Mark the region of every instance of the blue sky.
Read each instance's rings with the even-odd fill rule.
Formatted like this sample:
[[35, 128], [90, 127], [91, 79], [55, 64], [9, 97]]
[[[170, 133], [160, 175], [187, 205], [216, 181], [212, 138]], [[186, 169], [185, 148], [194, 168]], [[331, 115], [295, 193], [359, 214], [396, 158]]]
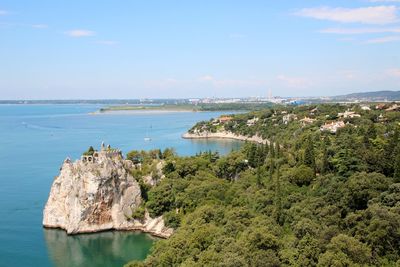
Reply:
[[266, 96], [270, 89], [273, 95], [290, 96], [310, 96], [342, 94], [352, 92], [383, 90], [400, 90], [400, 0], [272, 1], [235, 1], [225, 0], [179, 1], [175, 0], [161, 1], [38, 0], [32, 1], [10, 0], [0, 0], [0, 99], [87, 99], [118, 98], [168, 98]]

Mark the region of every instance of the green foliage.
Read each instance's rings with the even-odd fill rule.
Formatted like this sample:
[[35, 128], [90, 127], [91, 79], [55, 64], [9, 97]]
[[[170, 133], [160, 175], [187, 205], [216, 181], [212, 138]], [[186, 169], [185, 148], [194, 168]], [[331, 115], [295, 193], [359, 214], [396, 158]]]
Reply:
[[363, 265], [370, 264], [372, 260], [372, 256], [371, 249], [367, 245], [352, 237], [343, 234], [339, 234], [339, 235], [333, 238], [327, 247], [327, 251], [320, 256], [319, 266], [353, 266], [357, 264]]
[[167, 227], [170, 227], [176, 229], [179, 227], [181, 222], [182, 216], [178, 211], [173, 211], [173, 210], [164, 214], [164, 220]]
[[399, 143], [394, 151], [394, 172], [393, 176], [396, 182], [400, 182], [400, 143]]
[[145, 217], [145, 210], [144, 206], [140, 206], [138, 207], [134, 210], [132, 214], [132, 218], [137, 220], [142, 221]]
[[173, 208], [175, 196], [173, 189], [173, 185], [169, 183], [170, 182], [166, 180], [164, 180], [159, 183], [159, 185], [152, 189], [148, 194], [149, 199], [146, 203], [146, 207], [149, 211], [149, 212], [152, 217], [156, 217], [161, 215], [165, 212], [169, 211]]
[[88, 156], [93, 156], [93, 155], [95, 151], [95, 149], [91, 146], [90, 146], [87, 151], [84, 152], [83, 155]]
[[[163, 171], [166, 177], [154, 187], [145, 189], [148, 197], [145, 206], [153, 217], [163, 215], [167, 225], [177, 230], [168, 240], [159, 240], [144, 263], [134, 263], [130, 266], [395, 266], [400, 260], [400, 153], [398, 125], [400, 118], [399, 112], [383, 113], [387, 119], [382, 124], [377, 118], [383, 111], [363, 111], [357, 105], [323, 104], [315, 106], [284, 107], [279, 105], [269, 109], [234, 115], [231, 121], [222, 125], [213, 125], [212, 121], [200, 123], [191, 130], [201, 127], [212, 132], [223, 128], [237, 134], [251, 136], [256, 134], [271, 141], [268, 145], [245, 143], [241, 150], [222, 156], [208, 152], [191, 157], [179, 157], [174, 153], [162, 153], [165, 160]], [[320, 131], [319, 127], [326, 122], [337, 118], [337, 114], [349, 109], [354, 110], [361, 114], [361, 118], [346, 120], [351, 123], [334, 134]], [[294, 120], [285, 125], [282, 121], [284, 114], [295, 114], [298, 118], [313, 117], [318, 121], [306, 126]], [[253, 126], [247, 126], [247, 121], [255, 117], [259, 119]]]
[[313, 141], [311, 136], [310, 135], [307, 139], [306, 144], [304, 155], [304, 164], [314, 170], [315, 170], [316, 166], [315, 163], [315, 159], [314, 146]]
[[345, 184], [344, 190], [344, 197], [347, 201], [347, 206], [351, 209], [358, 210], [362, 209], [366, 209], [370, 200], [379, 196], [383, 192], [387, 190], [390, 182], [384, 175], [377, 173], [357, 173], [351, 176]]
[[300, 165], [302, 166], [292, 168], [292, 169], [289, 175], [289, 180], [290, 182], [299, 186], [308, 185], [311, 183], [315, 176], [314, 173], [313, 169], [307, 166], [303, 165]]
[[172, 148], [166, 148], [162, 153], [162, 158], [164, 159], [168, 159], [166, 160], [174, 158], [176, 155], [176, 151]]
[[241, 171], [245, 170], [248, 166], [248, 163], [243, 154], [239, 152], [232, 152], [226, 157], [224, 157], [218, 160], [215, 165], [215, 172], [218, 177], [223, 178], [229, 180], [236, 180], [238, 177]]

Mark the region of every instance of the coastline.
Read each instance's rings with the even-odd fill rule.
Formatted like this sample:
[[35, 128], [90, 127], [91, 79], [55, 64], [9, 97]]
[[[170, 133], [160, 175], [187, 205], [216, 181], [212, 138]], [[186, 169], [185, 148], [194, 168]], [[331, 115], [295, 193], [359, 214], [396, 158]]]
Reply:
[[182, 135], [182, 138], [187, 139], [231, 139], [243, 141], [247, 141], [254, 142], [262, 144], [269, 144], [269, 140], [264, 139], [257, 135], [250, 137], [242, 135], [237, 135], [231, 132], [224, 131], [222, 132], [218, 132], [214, 133], [208, 132], [194, 133], [190, 133], [188, 132]]
[[174, 233], [161, 233], [156, 231], [148, 230], [147, 230], [143, 227], [137, 227], [117, 228], [113, 228], [97, 230], [93, 230], [81, 231], [77, 233], [68, 233], [64, 227], [59, 226], [43, 225], [44, 230], [45, 229], [59, 229], [65, 231], [68, 235], [75, 236], [73, 235], [88, 234], [92, 234], [104, 232], [122, 231], [129, 232], [135, 232], [148, 234], [154, 237], [165, 239], [167, 239]]
[[113, 110], [97, 111], [89, 113], [89, 115], [128, 115], [149, 114], [158, 114], [177, 113], [199, 112], [202, 112], [197, 110], [173, 109], [169, 110], [159, 109], [139, 109], [135, 110]]
[[144, 220], [142, 221], [133, 220], [133, 221], [129, 223], [125, 223], [118, 226], [113, 225], [112, 223], [107, 225], [98, 225], [91, 227], [82, 228], [75, 232], [69, 232], [65, 226], [60, 224], [50, 224], [43, 222], [43, 227], [46, 229], [60, 229], [65, 231], [69, 235], [86, 234], [103, 232], [110, 231], [118, 231], [137, 232], [146, 233], [151, 235], [155, 237], [166, 239], [170, 237], [174, 232], [174, 230], [165, 226], [164, 221], [162, 216], [154, 218], [151, 218], [147, 211]]

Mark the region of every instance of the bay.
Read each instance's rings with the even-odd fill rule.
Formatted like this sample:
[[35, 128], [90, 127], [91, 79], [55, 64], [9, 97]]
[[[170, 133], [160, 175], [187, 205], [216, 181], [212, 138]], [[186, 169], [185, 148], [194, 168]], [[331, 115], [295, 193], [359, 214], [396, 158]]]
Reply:
[[[86, 235], [68, 236], [62, 230], [47, 230], [42, 228], [42, 212], [54, 177], [58, 174], [59, 168], [66, 157], [77, 159], [91, 145], [98, 149], [102, 141], [120, 149], [125, 153], [133, 149], [149, 149], [173, 147], [181, 155], [193, 155], [201, 151], [219, 151], [222, 155], [240, 147], [241, 142], [230, 140], [182, 140], [181, 135], [197, 122], [217, 117], [227, 112], [145, 112], [93, 115], [89, 114], [103, 107], [99, 105], [0, 105], [0, 266], [119, 266], [132, 259], [142, 260], [147, 256], [155, 238], [143, 233], [115, 232], [106, 232]], [[144, 141], [147, 136], [151, 141]]]

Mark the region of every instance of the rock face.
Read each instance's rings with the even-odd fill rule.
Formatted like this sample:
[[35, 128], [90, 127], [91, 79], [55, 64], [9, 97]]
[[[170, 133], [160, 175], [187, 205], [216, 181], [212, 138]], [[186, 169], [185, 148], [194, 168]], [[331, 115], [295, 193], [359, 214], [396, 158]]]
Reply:
[[142, 203], [140, 187], [138, 183], [127, 170], [133, 167], [132, 162], [123, 159], [120, 151], [103, 148], [100, 152], [95, 152], [93, 156], [85, 156], [73, 163], [68, 158], [62, 165], [60, 174], [54, 180], [44, 212], [43, 223], [44, 227], [65, 229], [68, 234], [87, 233], [114, 229], [119, 230], [138, 230], [162, 237], [169, 237], [174, 230], [165, 227], [162, 217], [152, 218], [146, 213], [144, 220], [140, 221], [131, 219], [132, 213]]

